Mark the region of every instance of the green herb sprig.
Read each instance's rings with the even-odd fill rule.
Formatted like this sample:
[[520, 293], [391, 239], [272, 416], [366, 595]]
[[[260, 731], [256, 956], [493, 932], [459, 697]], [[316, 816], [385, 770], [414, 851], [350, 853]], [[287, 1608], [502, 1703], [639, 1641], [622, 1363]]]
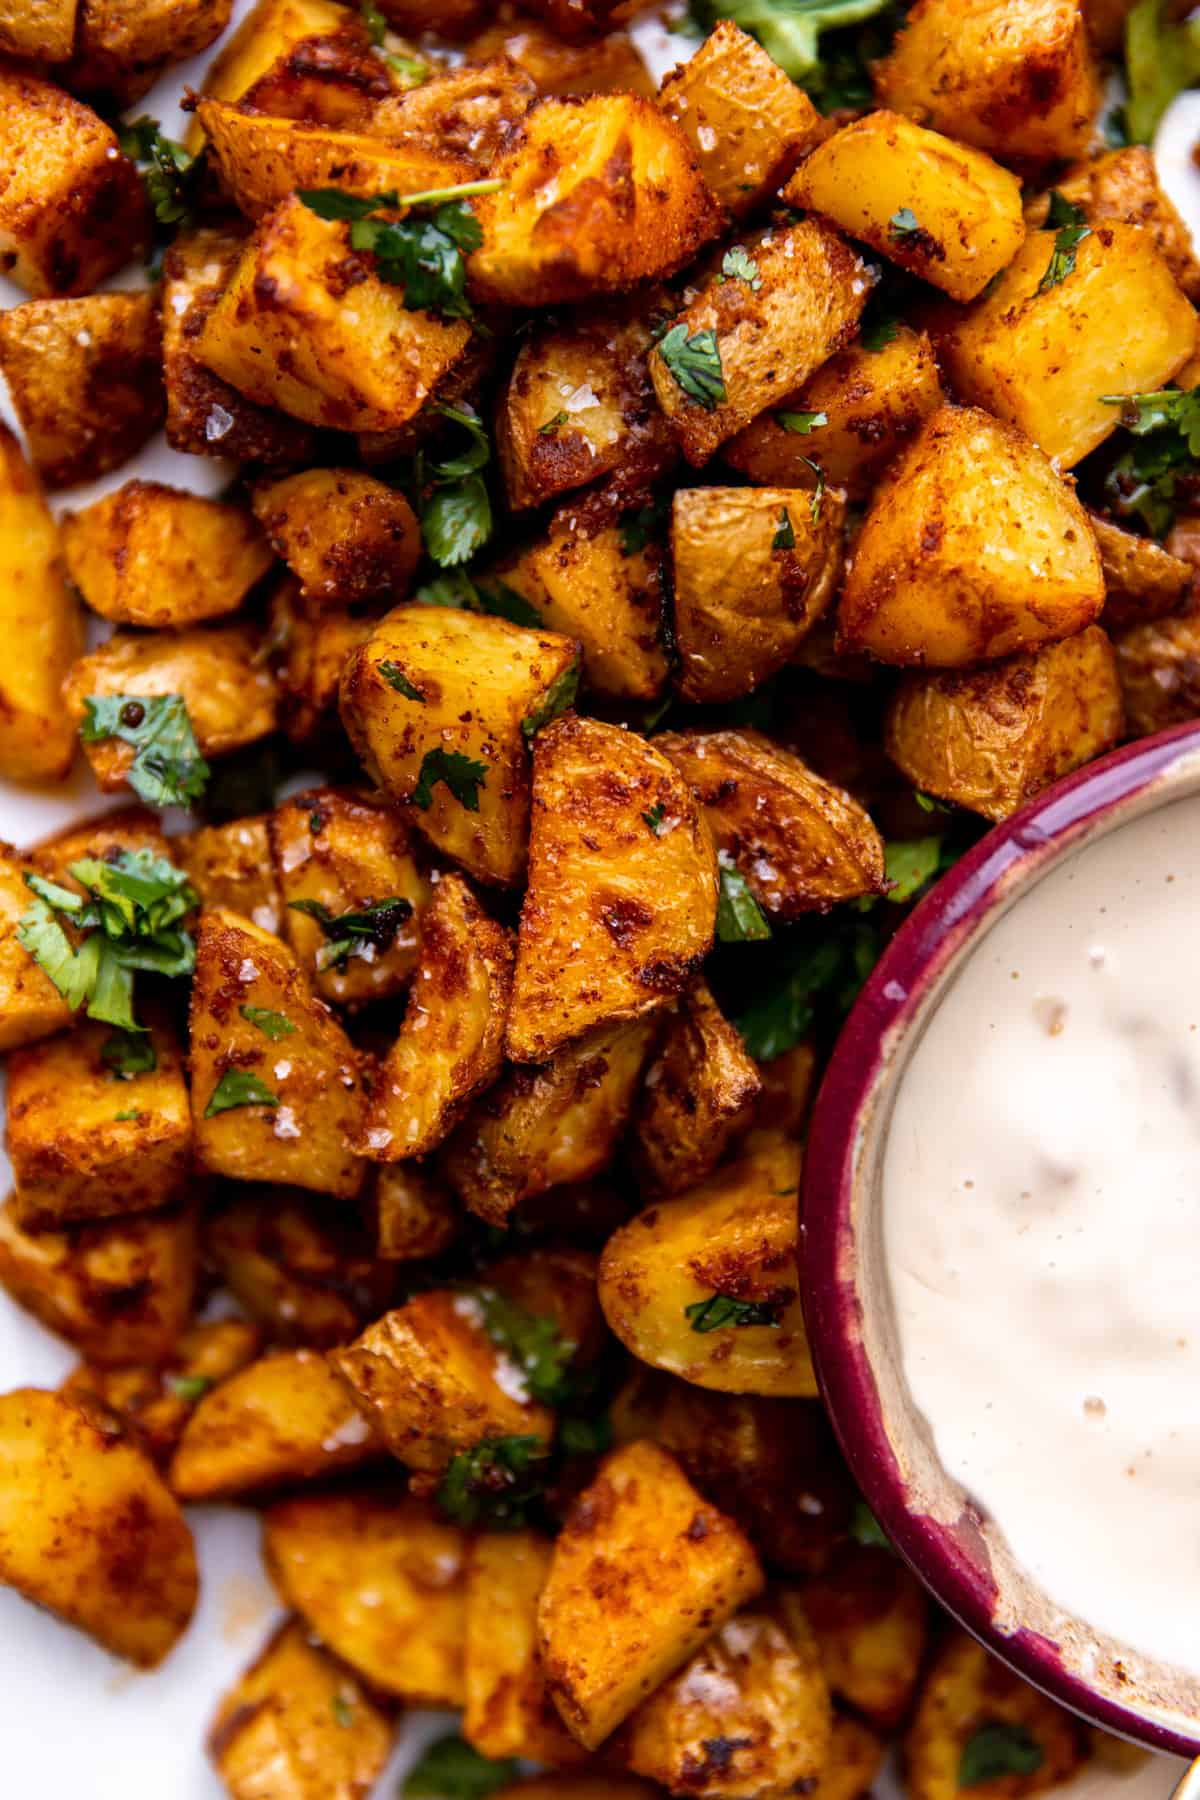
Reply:
[[86, 697], [79, 739], [85, 744], [117, 739], [136, 750], [126, 778], [132, 790], [148, 804], [156, 807], [187, 806], [202, 797], [211, 772], [200, 752], [184, 698], [179, 694], [144, 696], [118, 694]]
[[413, 905], [406, 897], [391, 895], [362, 908], [335, 915], [321, 902], [308, 897], [288, 902], [289, 909], [300, 912], [316, 921], [328, 941], [318, 951], [315, 964], [318, 973], [333, 968], [342, 969], [351, 957], [363, 957], [367, 952], [381, 956], [390, 949], [401, 927], [412, 915]]

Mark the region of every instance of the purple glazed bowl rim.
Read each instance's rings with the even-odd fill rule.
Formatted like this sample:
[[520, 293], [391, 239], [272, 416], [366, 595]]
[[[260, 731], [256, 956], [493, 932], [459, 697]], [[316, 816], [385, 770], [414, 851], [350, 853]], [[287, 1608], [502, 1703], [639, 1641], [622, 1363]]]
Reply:
[[1007, 1665], [1056, 1700], [1102, 1727], [1155, 1749], [1193, 1758], [1200, 1753], [1200, 1716], [1192, 1732], [1181, 1732], [1101, 1693], [1063, 1665], [1056, 1644], [1035, 1631], [1002, 1632], [993, 1620], [995, 1584], [970, 1556], [952, 1527], [911, 1508], [886, 1423], [864, 1336], [853, 1209], [863, 1128], [879, 1097], [905, 1066], [899, 1043], [940, 992], [941, 978], [970, 938], [990, 924], [1019, 885], [1044, 870], [1102, 821], [1113, 822], [1160, 787], [1164, 804], [1191, 761], [1200, 786], [1200, 722], [1178, 727], [1117, 750], [1054, 784], [980, 840], [937, 884], [898, 930], [868, 979], [837, 1040], [814, 1107], [805, 1157], [801, 1211], [803, 1306], [814, 1363], [832, 1423], [854, 1476], [888, 1537], [940, 1603]]

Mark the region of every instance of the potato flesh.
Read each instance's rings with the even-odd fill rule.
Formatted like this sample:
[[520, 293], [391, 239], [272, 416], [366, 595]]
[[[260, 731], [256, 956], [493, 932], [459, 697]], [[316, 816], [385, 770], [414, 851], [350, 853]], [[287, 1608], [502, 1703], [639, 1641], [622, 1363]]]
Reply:
[[510, 1533], [481, 1533], [473, 1543], [467, 1573], [464, 1736], [480, 1754], [496, 1759], [514, 1756], [563, 1767], [583, 1759], [585, 1753], [571, 1738], [546, 1693], [537, 1647], [538, 1601], [554, 1554], [551, 1541], [528, 1531]]
[[404, 596], [420, 556], [421, 540], [418, 522], [404, 497], [384, 483], [352, 470], [311, 470], [258, 488], [253, 495], [254, 510], [276, 551], [299, 577], [306, 600], [343, 606]]
[[0, 675], [0, 777], [27, 781], [63, 779], [74, 757], [75, 736], [71, 721], [65, 717], [60, 694], [62, 683], [84, 643], [81, 611], [64, 578], [55, 526], [14, 435], [0, 426], [0, 623], [9, 641], [22, 645], [21, 656], [8, 658]]
[[60, 1031], [70, 1023], [72, 1012], [53, 984], [18, 939], [20, 922], [30, 908], [32, 897], [23, 877], [23, 859], [11, 847], [0, 844], [0, 1052], [5, 1052]]

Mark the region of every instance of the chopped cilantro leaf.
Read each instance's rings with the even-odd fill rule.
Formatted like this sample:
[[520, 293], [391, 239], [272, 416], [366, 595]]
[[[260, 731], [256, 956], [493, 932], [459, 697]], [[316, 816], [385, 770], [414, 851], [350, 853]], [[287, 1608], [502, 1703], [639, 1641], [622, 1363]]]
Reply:
[[660, 537], [665, 529], [670, 505], [664, 500], [659, 500], [622, 515], [619, 525], [620, 551], [624, 558], [644, 551], [653, 539]]
[[138, 1109], [121, 1110], [114, 1114], [114, 1122], [124, 1122], [137, 1121], [141, 1116]]
[[227, 1068], [215, 1087], [205, 1109], [204, 1118], [210, 1118], [228, 1110], [254, 1105], [279, 1106], [279, 1099], [251, 1072]]
[[354, 1710], [352, 1702], [342, 1693], [338, 1693], [333, 1696], [331, 1704], [331, 1709], [336, 1723], [342, 1728], [350, 1728], [354, 1722]]
[[1124, 111], [1129, 142], [1151, 144], [1160, 120], [1177, 94], [1200, 81], [1200, 19], [1192, 15], [1176, 22], [1169, 0], [1140, 0], [1125, 19], [1125, 59], [1129, 98]]
[[554, 435], [562, 425], [568, 423], [569, 416], [565, 410], [561, 410], [538, 428], [538, 434], [544, 436]]
[[776, 529], [772, 542], [772, 550], [790, 550], [795, 548], [796, 539], [788, 510], [785, 505], [780, 511]]
[[578, 689], [581, 671], [581, 665], [578, 658], [557, 676], [547, 689], [533, 711], [522, 719], [521, 728], [526, 738], [531, 739], [543, 728], [573, 705]]
[[958, 1772], [958, 1787], [972, 1787], [1007, 1776], [1025, 1776], [1035, 1773], [1042, 1765], [1045, 1756], [1042, 1748], [1024, 1725], [1009, 1721], [992, 1721], [980, 1726], [967, 1741], [962, 1751]]
[[423, 705], [427, 703], [426, 696], [408, 678], [398, 663], [389, 659], [384, 659], [377, 666], [379, 673], [389, 686], [405, 697]]
[[677, 385], [687, 398], [707, 411], [714, 411], [727, 401], [717, 334], [712, 328], [689, 335], [684, 323], [679, 323], [666, 333], [658, 344], [658, 352]]
[[658, 802], [652, 808], [642, 813], [642, 819], [653, 836], [657, 837], [662, 835], [661, 828], [663, 824], [666, 809], [664, 803]]
[[239, 1007], [240, 1015], [262, 1032], [270, 1041], [277, 1041], [296, 1032], [297, 1027], [280, 1012], [248, 1005], [243, 1005]]
[[463, 754], [438, 747], [426, 753], [421, 766], [417, 783], [409, 797], [410, 803], [424, 810], [432, 803], [434, 785], [443, 782], [456, 800], [469, 812], [479, 811], [479, 790], [487, 779], [487, 765]]
[[181, 695], [139, 696], [119, 695], [90, 696], [84, 700], [85, 716], [79, 732], [84, 744], [116, 738], [134, 748], [135, 754], [127, 775], [130, 787], [142, 799], [153, 806], [185, 806], [202, 796], [210, 771], [199, 750], [184, 699]]
[[885, 875], [891, 884], [885, 898], [896, 904], [906, 903], [916, 897], [941, 871], [941, 857], [943, 841], [942, 836], [928, 836], [919, 839], [891, 841], [885, 846]]
[[382, 59], [386, 65], [399, 79], [403, 91], [410, 91], [426, 84], [433, 77], [430, 65], [416, 58], [398, 53], [384, 53]]
[[400, 928], [413, 913], [412, 903], [405, 897], [392, 895], [385, 897], [363, 908], [335, 915], [321, 902], [308, 898], [288, 902], [288, 907], [315, 919], [328, 941], [318, 951], [315, 965], [318, 972], [342, 967], [350, 957], [386, 953], [391, 947]]
[[482, 1800], [517, 1779], [520, 1765], [514, 1760], [493, 1760], [484, 1757], [457, 1734], [450, 1734], [432, 1743], [405, 1780], [401, 1791], [406, 1800]]
[[874, 1515], [864, 1501], [858, 1501], [855, 1506], [850, 1523], [850, 1534], [856, 1542], [865, 1547], [874, 1547], [890, 1549], [890, 1543]]
[[723, 260], [720, 279], [725, 280], [735, 279], [744, 281], [754, 290], [761, 289], [762, 283], [757, 264], [743, 247], [736, 246], [725, 253]]
[[828, 418], [826, 412], [782, 411], [775, 414], [776, 420], [784, 430], [794, 434], [809, 435], [812, 431], [828, 424]]
[[141, 168], [144, 187], [156, 221], [161, 225], [178, 225], [190, 220], [192, 209], [192, 191], [198, 159], [181, 144], [164, 136], [156, 120], [148, 116], [143, 116], [130, 124], [121, 126], [118, 131], [118, 143], [122, 152]]
[[744, 1328], [756, 1326], [778, 1327], [779, 1323], [779, 1307], [774, 1304], [743, 1301], [729, 1296], [715, 1293], [706, 1299], [686, 1306], [684, 1312], [693, 1332], [704, 1334], [727, 1327]]
[[165, 1385], [175, 1397], [194, 1403], [203, 1397], [213, 1386], [212, 1378], [200, 1375], [184, 1375], [168, 1374], [165, 1378]]
[[603, 1455], [612, 1445], [612, 1428], [609, 1420], [604, 1414], [595, 1418], [567, 1417], [561, 1420], [558, 1432], [558, 1444], [567, 1455]]
[[728, 943], [762, 940], [771, 937], [770, 926], [752, 893], [744, 876], [736, 869], [722, 867], [720, 871], [720, 886], [716, 926], [717, 937], [720, 941]]
[[548, 1448], [539, 1437], [518, 1435], [483, 1439], [470, 1450], [458, 1453], [451, 1461], [436, 1493], [438, 1504], [451, 1520], [470, 1528], [483, 1522], [491, 1529], [519, 1529], [526, 1524], [530, 1508], [541, 1498], [543, 1487], [541, 1465], [548, 1461]]
[[1037, 293], [1046, 292], [1063, 281], [1075, 270], [1077, 246], [1091, 231], [1080, 208], [1069, 202], [1056, 190], [1052, 190], [1045, 228], [1056, 231], [1055, 242], [1049, 263], [1038, 285]]
[[692, 14], [701, 27], [707, 29], [727, 18], [752, 35], [795, 83], [820, 87], [828, 75], [823, 71], [819, 35], [829, 29], [857, 26], [883, 12], [889, 0], [692, 0]]
[[497, 580], [490, 584], [477, 584], [476, 593], [479, 610], [492, 615], [503, 618], [514, 624], [535, 628], [541, 628], [543, 621], [536, 609], [521, 593], [502, 581]]
[[375, 3], [375, 0], [360, 0], [360, 14], [370, 42], [373, 46], [377, 47], [383, 44], [388, 28], [386, 17]]
[[482, 1311], [484, 1327], [493, 1344], [507, 1355], [521, 1370], [532, 1398], [547, 1406], [558, 1406], [575, 1394], [575, 1387], [566, 1375], [577, 1345], [562, 1336], [555, 1320], [548, 1316], [531, 1313], [495, 1289], [485, 1286], [471, 1291], [477, 1298]]
[[[433, 311], [446, 318], [471, 318], [472, 308], [466, 293], [466, 256], [481, 247], [483, 231], [468, 201], [473, 196], [498, 190], [501, 181], [478, 181], [401, 196], [393, 190], [366, 197], [351, 196], [338, 189], [297, 190], [299, 200], [322, 219], [349, 222], [350, 248], [371, 255], [378, 280], [404, 289], [403, 306], [414, 311]], [[397, 219], [377, 215], [397, 212], [405, 214]]]
[[100, 1050], [101, 1061], [112, 1071], [115, 1079], [128, 1080], [139, 1074], [154, 1072], [157, 1068], [157, 1059], [153, 1043], [148, 1034], [117, 1031], [106, 1039]]
[[910, 208], [904, 207], [891, 216], [888, 222], [888, 237], [898, 245], [903, 245], [913, 238], [921, 235], [922, 229], [915, 215]]

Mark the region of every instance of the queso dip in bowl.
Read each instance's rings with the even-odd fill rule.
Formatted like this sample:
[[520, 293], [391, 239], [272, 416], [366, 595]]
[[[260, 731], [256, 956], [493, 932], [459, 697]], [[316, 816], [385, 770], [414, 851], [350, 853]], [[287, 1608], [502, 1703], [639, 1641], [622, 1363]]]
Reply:
[[805, 1308], [817, 1369], [845, 1453], [884, 1529], [942, 1603], [1022, 1675], [1105, 1728], [1187, 1755], [1200, 1747], [1200, 731], [1193, 725], [1122, 750], [1058, 784], [985, 838], [914, 911], [873, 973], [840, 1039], [814, 1112], [802, 1204]]

